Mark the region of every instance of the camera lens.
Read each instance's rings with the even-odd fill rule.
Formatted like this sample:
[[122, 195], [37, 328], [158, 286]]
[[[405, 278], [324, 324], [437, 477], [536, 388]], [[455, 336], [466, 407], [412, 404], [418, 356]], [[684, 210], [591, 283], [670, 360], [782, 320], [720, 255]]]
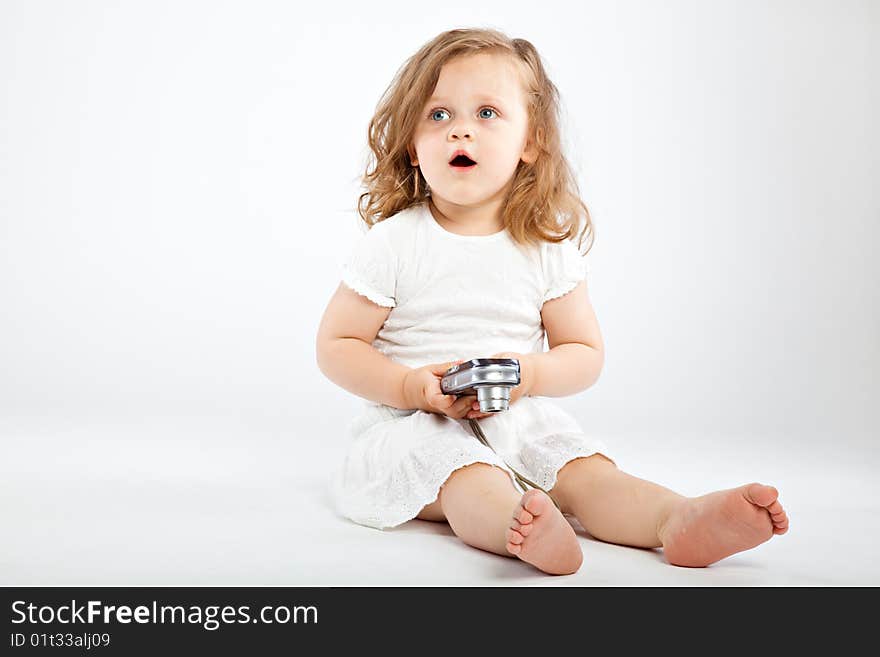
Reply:
[[492, 413], [507, 410], [509, 406], [510, 392], [510, 386], [479, 386], [476, 390], [481, 413]]

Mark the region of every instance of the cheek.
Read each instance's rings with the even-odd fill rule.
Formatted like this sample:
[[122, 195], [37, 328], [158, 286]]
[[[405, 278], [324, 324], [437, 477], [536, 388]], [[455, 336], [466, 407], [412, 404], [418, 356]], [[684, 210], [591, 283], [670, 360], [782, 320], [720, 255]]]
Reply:
[[486, 140], [481, 149], [485, 157], [490, 158], [497, 165], [507, 169], [510, 165], [515, 166], [522, 149], [522, 144], [519, 140], [519, 135], [507, 132], [503, 134], [492, 135], [491, 141]]
[[511, 144], [504, 144], [503, 146], [495, 149], [486, 154], [484, 158], [486, 162], [491, 162], [493, 169], [498, 177], [508, 178], [514, 172], [518, 164], [520, 151]]
[[416, 148], [419, 153], [421, 158], [427, 161], [434, 161], [438, 156], [442, 158], [444, 154], [442, 141], [436, 135], [422, 134], [414, 142]]

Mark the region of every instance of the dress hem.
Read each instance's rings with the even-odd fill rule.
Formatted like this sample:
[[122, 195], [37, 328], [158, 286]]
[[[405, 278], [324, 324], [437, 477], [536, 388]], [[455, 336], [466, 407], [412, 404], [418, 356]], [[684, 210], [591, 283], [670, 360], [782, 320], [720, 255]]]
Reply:
[[[411, 520], [415, 519], [424, 507], [434, 502], [438, 498], [441, 487], [456, 470], [478, 463], [483, 463], [501, 468], [508, 474], [516, 491], [520, 491], [514, 475], [506, 464], [491, 461], [479, 458], [474, 458], [450, 468], [436, 485], [436, 491], [431, 499], [421, 501], [409, 506], [406, 511], [399, 513], [395, 518], [383, 520], [375, 518], [363, 518], [359, 520], [346, 513], [342, 514], [355, 523], [382, 531], [395, 528]], [[432, 482], [431, 489], [435, 487]]]

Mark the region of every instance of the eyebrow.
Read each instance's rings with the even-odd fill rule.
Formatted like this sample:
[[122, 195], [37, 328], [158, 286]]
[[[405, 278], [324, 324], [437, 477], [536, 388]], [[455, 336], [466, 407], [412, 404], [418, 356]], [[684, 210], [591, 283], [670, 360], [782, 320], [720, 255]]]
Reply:
[[[501, 100], [497, 98], [490, 96], [485, 96], [477, 96], [475, 99], [481, 102], [490, 102], [496, 104], [503, 104]], [[448, 99], [441, 97], [432, 97], [426, 102], [430, 103], [441, 102], [447, 102]]]

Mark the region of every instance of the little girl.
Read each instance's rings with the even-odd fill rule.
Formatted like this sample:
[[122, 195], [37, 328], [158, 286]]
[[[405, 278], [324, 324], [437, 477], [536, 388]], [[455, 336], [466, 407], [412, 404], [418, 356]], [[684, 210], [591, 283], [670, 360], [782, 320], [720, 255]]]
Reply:
[[[376, 161], [357, 209], [369, 228], [345, 263], [342, 281], [324, 312], [317, 335], [317, 361], [322, 372], [339, 386], [369, 401], [351, 424], [347, 456], [333, 483], [339, 511], [357, 523], [382, 529], [416, 518], [448, 522], [455, 534], [471, 546], [522, 560], [549, 574], [574, 574], [582, 563], [581, 547], [566, 514], [575, 516], [587, 532], [600, 540], [643, 548], [662, 547], [669, 564], [702, 567], [786, 532], [789, 522], [773, 487], [756, 483], [691, 498], [619, 470], [609, 449], [548, 398], [577, 394], [597, 381], [604, 359], [602, 336], [586, 289], [587, 266], [578, 248], [594, 234], [590, 218], [560, 144], [558, 93], [532, 43], [488, 29], [456, 29], [437, 35], [403, 65], [381, 101], [369, 127], [369, 143]], [[474, 395], [443, 395], [439, 380], [449, 368], [470, 358], [517, 358], [522, 382], [512, 390], [508, 411], [482, 415]], [[516, 485], [524, 479], [535, 486], [523, 493]]]

